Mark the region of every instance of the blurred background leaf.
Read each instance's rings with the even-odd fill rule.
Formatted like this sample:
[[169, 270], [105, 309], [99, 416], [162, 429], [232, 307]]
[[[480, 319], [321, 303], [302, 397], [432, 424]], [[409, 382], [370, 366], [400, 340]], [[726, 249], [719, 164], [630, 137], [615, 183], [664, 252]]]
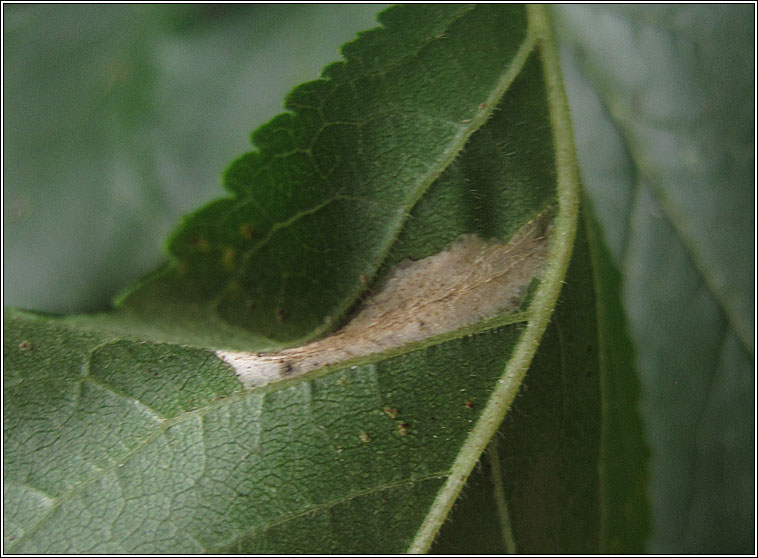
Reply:
[[649, 492], [654, 520], [648, 551], [658, 553], [754, 553], [754, 461], [755, 179], [754, 5], [600, 6], [560, 6], [556, 8], [557, 33], [563, 42], [562, 62], [575, 128], [580, 166], [586, 190], [609, 248], [611, 264], [621, 272], [620, 295], [629, 323], [641, 388], [641, 407], [650, 452]]

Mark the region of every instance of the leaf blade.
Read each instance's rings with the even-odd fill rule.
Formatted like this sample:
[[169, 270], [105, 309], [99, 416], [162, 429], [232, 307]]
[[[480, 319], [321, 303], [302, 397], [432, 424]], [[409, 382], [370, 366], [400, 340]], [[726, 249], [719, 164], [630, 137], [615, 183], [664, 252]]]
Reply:
[[[49, 327], [79, 329], [84, 336], [98, 331], [100, 341], [87, 347], [74, 369], [84, 372], [70, 379], [75, 388], [95, 385], [125, 408], [149, 405], [154, 414], [149, 432], [139, 434], [143, 446], [73, 486], [44, 519], [32, 527], [37, 531], [16, 542], [14, 550], [70, 549], [145, 552], [277, 548], [279, 536], [265, 534], [297, 524], [313, 512], [327, 518], [357, 502], [357, 509], [368, 509], [359, 500], [370, 501], [375, 510], [382, 510], [381, 492], [389, 493], [408, 481], [418, 488], [413, 520], [402, 522], [394, 514], [387, 519], [396, 528], [390, 538], [360, 540], [362, 545], [381, 544], [390, 551], [403, 551], [411, 543], [421, 517], [427, 515], [439, 478], [450, 475], [449, 466], [470, 434], [468, 425], [478, 420], [483, 411], [468, 398], [484, 401], [499, 379], [513, 346], [521, 353], [513, 376], [505, 379], [514, 394], [552, 309], [571, 248], [576, 219], [576, 169], [570, 158], [570, 127], [563, 123], [558, 155], [563, 161], [554, 172], [548, 117], [538, 112], [534, 129], [542, 142], [534, 152], [545, 151], [550, 171], [530, 161], [526, 181], [539, 195], [526, 195], [499, 226], [497, 236], [506, 235], [553, 203], [554, 187], [533, 177], [560, 175], [562, 206], [558, 214], [558, 241], [552, 249], [557, 261], [533, 296], [532, 311], [473, 334], [457, 331], [451, 339], [418, 349], [410, 347], [390, 357], [248, 392], [236, 393], [228, 371], [207, 356], [207, 348], [195, 349], [166, 342], [175, 332], [161, 331], [160, 323], [140, 332], [145, 323], [124, 311], [113, 316], [45, 321], [37, 335]], [[553, 69], [551, 93], [544, 93], [539, 59], [524, 56], [523, 82], [527, 95], [507, 97], [492, 109], [512, 118], [530, 91], [539, 98], [558, 94], [551, 102], [563, 105]], [[158, 381], [137, 373], [124, 356], [132, 351], [149, 363], [159, 362]], [[351, 525], [325, 539], [351, 549], [355, 537]], [[371, 459], [385, 452], [390, 462], [367, 482], [364, 472], [373, 468]], [[459, 172], [446, 182], [448, 190], [465, 187], [467, 174]], [[76, 518], [92, 516], [84, 510], [96, 503], [98, 521], [76, 525]], [[228, 203], [222, 200], [206, 209], [223, 219]], [[250, 230], [234, 226], [218, 233], [249, 236]], [[417, 246], [430, 252], [443, 239], [426, 240]], [[59, 380], [54, 371], [41, 365], [41, 373], [53, 383]], [[178, 370], [189, 367], [199, 377], [184, 380]], [[391, 257], [403, 259], [411, 249], [401, 245]], [[471, 224], [462, 219], [455, 232], [471, 232]], [[479, 454], [470, 448], [464, 459], [471, 465]], [[496, 401], [495, 412], [503, 415], [508, 402]], [[526, 327], [529, 347], [517, 342]], [[9, 469], [19, 475], [25, 467], [17, 462]], [[352, 459], [346, 464], [339, 461], [346, 448]], [[108, 502], [99, 497], [108, 492], [119, 495]], [[354, 391], [333, 400], [351, 384]], [[64, 400], [57, 406], [68, 411], [72, 404]], [[282, 503], [272, 499], [271, 493], [282, 495]], [[7, 344], [8, 355], [18, 349]], [[250, 507], [251, 494], [259, 505]], [[516, 80], [508, 93], [518, 91]], [[489, 122], [499, 125], [498, 114]], [[361, 421], [373, 426], [359, 429]], [[199, 402], [186, 399], [199, 394]], [[29, 409], [33, 402], [20, 400]]]
[[[364, 289], [360, 276], [374, 277], [413, 206], [461, 150], [468, 137], [484, 123], [526, 59], [531, 46], [525, 37], [525, 17], [522, 7], [499, 9], [458, 7], [454, 10], [420, 6], [384, 16], [389, 27], [365, 35], [344, 51], [354, 59], [327, 67], [324, 79], [299, 87], [289, 97], [291, 113], [279, 116], [254, 134], [260, 150], [242, 157], [226, 171], [227, 187], [241, 197], [221, 200], [188, 218], [172, 237], [171, 250], [178, 261], [173, 270], [126, 295], [119, 303], [132, 312], [148, 312], [157, 297], [164, 306], [172, 299], [183, 306], [197, 304], [231, 329], [250, 330], [281, 341], [301, 340], [334, 328]], [[392, 50], [382, 54], [379, 47], [406, 33], [420, 38], [419, 54], [407, 60]], [[482, 36], [499, 37], [494, 43], [468, 44], [471, 25], [481, 28]], [[446, 92], [435, 100], [434, 113], [428, 105], [428, 91]], [[359, 115], [349, 106], [357, 100], [362, 103]], [[380, 66], [363, 68], [361, 60], [371, 60]], [[165, 311], [150, 314], [153, 321], [164, 319]], [[313, 289], [323, 293], [318, 299], [307, 299]], [[411, 61], [415, 68], [440, 70], [414, 71], [406, 65]], [[460, 81], [462, 72], [474, 78]], [[352, 88], [348, 97], [341, 90]]]

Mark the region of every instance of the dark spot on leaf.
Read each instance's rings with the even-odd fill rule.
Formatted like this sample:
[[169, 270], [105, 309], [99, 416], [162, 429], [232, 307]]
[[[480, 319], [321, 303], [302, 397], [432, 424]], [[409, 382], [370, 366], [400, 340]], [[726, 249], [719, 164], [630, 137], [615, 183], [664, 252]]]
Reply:
[[285, 312], [282, 308], [278, 309], [276, 313], [277, 315], [277, 317], [280, 323], [282, 323], [285, 321], [286, 317]]
[[25, 340], [18, 344], [19, 349], [23, 351], [30, 350], [32, 347], [31, 341]]

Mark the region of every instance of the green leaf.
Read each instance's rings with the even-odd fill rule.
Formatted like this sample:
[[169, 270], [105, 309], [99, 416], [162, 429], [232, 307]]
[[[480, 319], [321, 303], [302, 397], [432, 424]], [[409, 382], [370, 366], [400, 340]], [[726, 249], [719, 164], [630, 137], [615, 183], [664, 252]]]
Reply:
[[[383, 28], [367, 32], [343, 50], [348, 61], [329, 66], [321, 80], [300, 86], [287, 97], [289, 110], [253, 134], [258, 150], [237, 160], [226, 172], [226, 184], [235, 196], [214, 202], [186, 218], [171, 238], [171, 262], [120, 299], [121, 311], [99, 316], [48, 317], [9, 310], [5, 317], [5, 548], [10, 552], [145, 553], [164, 552], [317, 553], [402, 552], [428, 549], [473, 467], [514, 399], [554, 308], [568, 265], [576, 229], [578, 192], [570, 126], [556, 57], [544, 11], [516, 6], [420, 6], [392, 9], [382, 14]], [[545, 270], [514, 303], [516, 310], [415, 342], [393, 346], [302, 375], [246, 390], [218, 355], [217, 348], [263, 350], [306, 339], [338, 326], [351, 316], [367, 287], [376, 293], [412, 260], [438, 253], [464, 234], [513, 243], [525, 227], [553, 216]], [[536, 256], [529, 252], [514, 254], [517, 265]]]
[[[600, 357], [601, 343], [595, 320], [593, 268], [584, 231], [579, 230], [572, 260], [555, 313], [542, 339], [521, 391], [483, 459], [467, 485], [432, 550], [437, 554], [554, 554], [558, 553], [581, 554], [597, 553], [606, 547], [603, 530], [612, 514], [601, 511], [612, 498], [602, 493], [609, 487], [625, 487], [627, 479], [620, 475], [611, 482], [602, 470], [601, 440], [604, 446], [608, 440], [602, 435], [607, 417], [601, 406], [601, 371], [605, 364]], [[644, 538], [644, 533], [627, 523], [624, 535], [638, 542]], [[627, 516], [636, 520], [637, 513]]]
[[334, 60], [340, 45], [354, 37], [355, 30], [375, 25], [376, 5], [123, 5], [100, 6], [4, 4], [4, 73], [4, 305], [63, 313], [109, 310], [113, 296], [163, 262], [163, 241], [180, 216], [219, 195], [220, 173], [233, 156], [247, 148], [250, 130], [281, 110], [282, 97], [295, 85], [315, 77], [324, 65]]
[[[174, 261], [170, 269], [142, 284], [119, 302], [127, 311], [188, 328], [195, 337], [206, 327], [215, 338], [221, 330], [247, 329], [278, 341], [295, 342], [335, 329], [382, 266], [409, 256], [419, 258], [438, 252], [466, 231], [505, 239], [549, 202], [553, 192], [549, 151], [527, 152], [513, 166], [501, 186], [501, 199], [486, 200], [494, 206], [477, 219], [482, 203], [469, 202], [469, 216], [457, 214], [455, 220], [407, 216], [435, 182], [446, 191], [452, 181], [476, 180], [490, 168], [493, 154], [470, 149], [470, 159], [450, 167], [468, 140], [494, 113], [501, 96], [521, 70], [533, 44], [527, 39], [524, 9], [496, 10], [458, 8], [412, 8], [382, 13], [383, 32], [370, 32], [342, 49], [347, 61], [328, 66], [321, 80], [302, 85], [290, 93], [284, 105], [289, 110], [252, 134], [257, 150], [238, 159], [226, 171], [225, 184], [236, 197], [221, 199], [187, 218], [172, 236], [170, 248]], [[501, 141], [523, 144], [540, 129], [513, 126], [513, 135]], [[414, 245], [394, 246], [407, 220]], [[531, 189], [516, 187], [528, 178], [518, 166], [544, 171], [542, 175], [531, 176]], [[491, 39], [470, 45], [470, 37], [477, 32]], [[515, 110], [503, 108], [503, 118], [516, 119]], [[452, 196], [445, 191], [429, 197]], [[488, 193], [498, 191], [489, 183]]]
[[[754, 541], [754, 422], [745, 419], [754, 409], [754, 297], [751, 287], [754, 139], [752, 12], [746, 6], [604, 7], [557, 7], [559, 34], [587, 195], [584, 211], [594, 275], [597, 328], [593, 338], [583, 312], [560, 310], [582, 298], [574, 265], [535, 361], [496, 444], [475, 468], [433, 550], [492, 553], [527, 549], [617, 552], [751, 552]], [[216, 194], [216, 172], [239, 149], [252, 123], [276, 111], [282, 94], [333, 57], [329, 54], [283, 85], [274, 85], [286, 62], [274, 54], [291, 48], [298, 65], [323, 45], [332, 50], [352, 34], [351, 7], [337, 6], [326, 24], [318, 18], [324, 7], [114, 7], [107, 10], [4, 5], [4, 296], [7, 304], [70, 312], [102, 307], [109, 294], [153, 266], [159, 238], [178, 215]], [[131, 311], [95, 318], [51, 319], [8, 311], [5, 322], [5, 550], [41, 548], [119, 550], [125, 537], [133, 548], [203, 549], [190, 539], [207, 524], [234, 549], [302, 550], [371, 548], [392, 551], [429, 515], [439, 524], [446, 509], [431, 505], [436, 488], [412, 472], [377, 502], [370, 491], [313, 512], [269, 523], [250, 537], [238, 536], [249, 517], [240, 495], [256, 491], [234, 480], [257, 478], [233, 452], [210, 451], [213, 474], [188, 433], [184, 448], [172, 454], [182, 416], [221, 417], [237, 399], [287, 390], [346, 372], [337, 368], [243, 394], [229, 370], [215, 359], [212, 348], [276, 348], [278, 343], [226, 322], [211, 323], [204, 309], [179, 319], [175, 307], [161, 324]], [[465, 185], [455, 196], [430, 186], [414, 207], [369, 287], [378, 286], [403, 254], [435, 245], [435, 233], [407, 233], [416, 222], [466, 223], [455, 230], [498, 230], [501, 210], [483, 188], [467, 188], [510, 170], [497, 167], [514, 144], [499, 142], [504, 149], [463, 166]], [[560, 351], [599, 369], [602, 427], [597, 451], [596, 401], [561, 407], [579, 385], [555, 386], [559, 369], [594, 390], [572, 366], [536, 368], [558, 333], [578, 331], [581, 342]], [[413, 452], [386, 451], [333, 468], [350, 476], [382, 466], [422, 467], [428, 446], [417, 444]], [[455, 335], [349, 365], [361, 367], [455, 343]], [[440, 382], [456, 377], [458, 358], [449, 357], [438, 371], [420, 365], [409, 372]], [[415, 424], [379, 405], [401, 443], [414, 442]], [[588, 457], [571, 444], [570, 434], [598, 458], [597, 466], [580, 468], [539, 447], [559, 447], [579, 464]], [[359, 429], [341, 449], [376, 448], [377, 433]], [[338, 408], [330, 425], [299, 439], [303, 447], [351, 419]], [[247, 415], [233, 422], [243, 441], [261, 439]], [[567, 481], [551, 491], [544, 486], [556, 479], [522, 463], [548, 465]], [[520, 151], [529, 146], [547, 174], [542, 139], [520, 140]], [[470, 328], [473, 337], [519, 325], [504, 321]], [[133, 500], [114, 513], [122, 499], [111, 479], [126, 480]], [[465, 416], [483, 417], [482, 401], [464, 400]], [[518, 121], [529, 130], [540, 113], [524, 108]], [[461, 403], [436, 382], [421, 389], [441, 391], [444, 404]], [[597, 363], [571, 350], [597, 345]], [[470, 135], [466, 150], [489, 131], [486, 125]], [[437, 181], [445, 182], [456, 174], [457, 158]], [[588, 488], [568, 503], [563, 496], [581, 485]], [[574, 261], [585, 256], [580, 232]], [[202, 459], [203, 473], [193, 474], [193, 458]], [[299, 430], [284, 419], [277, 432]], [[350, 32], [341, 39], [335, 29], [344, 22]], [[540, 429], [551, 415], [565, 420]], [[648, 473], [646, 443], [651, 446], [652, 468]]]
[[564, 40], [564, 61], [585, 185], [610, 250], [606, 261], [612, 274], [617, 268], [620, 300], [626, 313], [640, 381], [642, 411], [651, 453], [649, 491], [654, 521], [648, 551], [659, 553], [750, 553], [754, 548], [754, 422], [748, 418], [754, 414], [754, 207], [754, 10], [748, 6], [650, 6], [646, 7], [558, 8], [559, 29]]

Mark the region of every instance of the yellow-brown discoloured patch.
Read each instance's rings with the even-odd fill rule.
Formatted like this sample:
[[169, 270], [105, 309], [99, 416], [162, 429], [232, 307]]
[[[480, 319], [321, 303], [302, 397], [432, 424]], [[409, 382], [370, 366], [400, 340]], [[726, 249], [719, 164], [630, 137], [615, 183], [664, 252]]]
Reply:
[[254, 234], [254, 230], [252, 226], [249, 224], [244, 224], [240, 225], [239, 230], [240, 234], [245, 238], [249, 240], [253, 238]]
[[235, 249], [230, 247], [224, 248], [223, 257], [223, 264], [226, 269], [230, 271], [234, 271], [236, 264], [236, 259], [237, 253]]

